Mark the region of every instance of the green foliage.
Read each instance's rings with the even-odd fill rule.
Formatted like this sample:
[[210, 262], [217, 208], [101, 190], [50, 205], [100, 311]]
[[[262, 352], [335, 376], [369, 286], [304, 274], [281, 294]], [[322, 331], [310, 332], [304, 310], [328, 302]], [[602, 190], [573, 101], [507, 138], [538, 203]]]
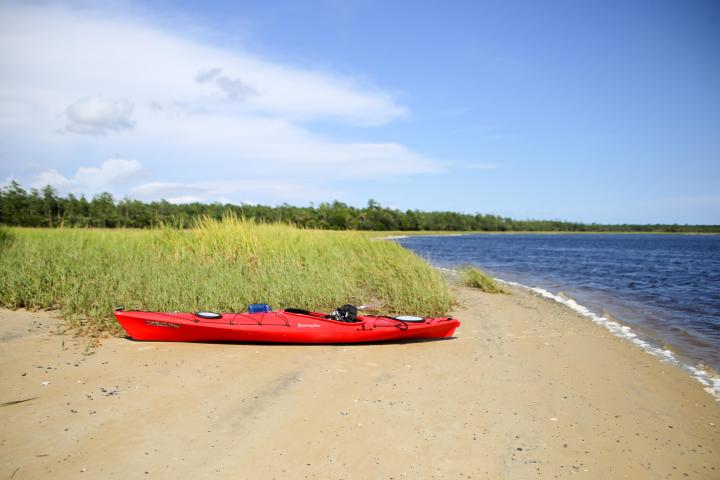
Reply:
[[0, 226], [0, 254], [2, 251], [2, 249], [7, 248], [12, 241], [13, 238], [9, 228], [8, 227]]
[[504, 289], [492, 278], [480, 269], [472, 266], [465, 266], [459, 270], [461, 276], [462, 282], [465, 286], [475, 288], [487, 293], [506, 293]]
[[262, 224], [228, 215], [222, 221], [203, 217], [192, 229], [160, 228], [144, 230], [130, 229], [55, 229], [15, 228], [9, 229], [14, 240], [0, 250], [0, 305], [7, 308], [60, 309], [74, 326], [110, 331], [117, 328], [111, 312], [118, 304], [130, 309], [162, 311], [243, 311], [249, 303], [266, 302], [275, 307], [297, 307], [327, 311], [345, 303], [380, 303], [384, 312], [434, 316], [446, 314], [453, 301], [441, 275], [420, 258], [393, 242], [374, 241], [362, 233], [302, 229], [282, 224]]
[[365, 208], [356, 208], [341, 202], [323, 203], [316, 207], [296, 207], [285, 204], [275, 207], [260, 205], [206, 204], [196, 203], [175, 205], [163, 200], [149, 203], [128, 199], [115, 201], [109, 193], [101, 193], [90, 200], [72, 195], [60, 197], [50, 185], [41, 191], [33, 189], [28, 193], [15, 181], [0, 189], [0, 224], [30, 227], [63, 227], [152, 228], [161, 225], [171, 225], [178, 228], [191, 228], [197, 219], [206, 216], [216, 219], [231, 214], [264, 222], [282, 222], [308, 228], [339, 230], [398, 231], [428, 231], [553, 232], [679, 232], [720, 233], [720, 225], [695, 226], [683, 225], [605, 225], [543, 220], [515, 220], [501, 216], [437, 211], [425, 212], [414, 210], [402, 211], [383, 207], [376, 201], [371, 199]]

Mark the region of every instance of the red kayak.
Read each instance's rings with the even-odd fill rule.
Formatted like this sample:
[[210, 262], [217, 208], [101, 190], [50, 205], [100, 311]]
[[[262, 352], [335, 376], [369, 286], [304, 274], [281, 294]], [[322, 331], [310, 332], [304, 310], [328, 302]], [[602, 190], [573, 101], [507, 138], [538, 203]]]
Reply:
[[129, 336], [136, 340], [187, 342], [260, 342], [312, 344], [360, 343], [407, 339], [434, 339], [451, 337], [460, 323], [457, 319], [449, 317], [433, 318], [369, 316], [358, 315], [352, 322], [336, 320], [325, 314], [294, 309], [255, 313], [229, 313], [221, 314], [208, 312], [188, 313], [168, 313], [118, 310], [114, 314]]

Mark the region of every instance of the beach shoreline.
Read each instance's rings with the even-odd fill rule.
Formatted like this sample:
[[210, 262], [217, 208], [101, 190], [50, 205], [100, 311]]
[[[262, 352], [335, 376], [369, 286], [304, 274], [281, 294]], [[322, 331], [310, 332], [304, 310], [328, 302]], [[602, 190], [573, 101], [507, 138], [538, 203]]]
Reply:
[[603, 324], [617, 335], [666, 360], [678, 364], [720, 398], [720, 339], [717, 328], [717, 283], [710, 272], [717, 271], [717, 250], [720, 246], [714, 238], [697, 236], [693, 240], [686, 236], [644, 237], [624, 238], [618, 235], [609, 237], [565, 236], [561, 239], [504, 236], [496, 239], [478, 236], [454, 240], [432, 239], [406, 239], [398, 241], [447, 273], [469, 263], [481, 267], [498, 282], [509, 282], [566, 305], [589, 319]]
[[720, 404], [684, 371], [647, 353], [563, 305], [511, 286], [510, 295], [492, 295], [454, 286], [460, 305], [454, 313], [462, 323], [454, 338], [446, 341], [392, 343], [372, 345], [250, 345], [137, 342], [115, 337], [105, 339], [97, 349], [87, 351], [87, 339], [58, 334], [65, 324], [52, 313], [0, 310], [0, 376], [4, 385], [0, 413], [3, 454], [0, 475], [6, 478], [131, 478], [486, 478], [562, 478], [581, 474], [588, 478], [717, 478], [720, 473]]

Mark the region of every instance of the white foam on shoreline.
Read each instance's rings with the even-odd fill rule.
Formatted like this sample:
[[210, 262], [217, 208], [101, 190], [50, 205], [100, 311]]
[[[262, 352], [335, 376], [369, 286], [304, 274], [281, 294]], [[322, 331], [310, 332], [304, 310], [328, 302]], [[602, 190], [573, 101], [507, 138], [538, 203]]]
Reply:
[[531, 287], [515, 282], [494, 278], [500, 283], [529, 290], [545, 298], [552, 300], [569, 308], [581, 315], [606, 328], [617, 337], [631, 342], [662, 361], [672, 364], [687, 372], [696, 380], [703, 385], [704, 390], [714, 396], [720, 402], [720, 378], [714, 376], [708, 371], [685, 363], [679, 360], [672, 351], [660, 348], [638, 337], [629, 326], [623, 325], [606, 317], [595, 313], [571, 299], [560, 296], [538, 287]]

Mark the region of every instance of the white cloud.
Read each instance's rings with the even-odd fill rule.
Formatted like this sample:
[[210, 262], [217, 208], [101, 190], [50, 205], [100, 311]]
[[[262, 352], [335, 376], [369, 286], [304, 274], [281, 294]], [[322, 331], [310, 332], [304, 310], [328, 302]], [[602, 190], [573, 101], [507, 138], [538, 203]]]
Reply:
[[111, 100], [98, 96], [81, 98], [66, 108], [68, 122], [65, 129], [74, 133], [98, 135], [103, 135], [110, 130], [122, 130], [131, 128], [135, 125], [131, 118], [133, 106], [130, 102], [124, 99]]
[[[3, 27], [0, 31], [0, 138], [13, 140], [0, 144], [3, 158], [9, 159], [5, 174], [28, 172], [29, 161], [40, 162], [42, 173], [32, 178], [32, 184], [49, 183], [68, 190], [90, 193], [113, 183], [107, 179], [108, 162], [72, 173], [71, 165], [96, 165], [99, 159], [117, 157], [135, 158], [142, 162], [147, 177], [159, 184], [180, 184], [188, 188], [199, 187], [201, 192], [166, 195], [179, 201], [223, 196], [238, 201], [247, 197], [274, 204], [272, 196], [297, 201], [331, 199], [335, 190], [321, 186], [349, 180], [363, 181], [442, 171], [445, 165], [397, 142], [364, 140], [375, 131], [363, 127], [382, 125], [407, 116], [408, 112], [391, 93], [351, 77], [316, 69], [300, 68], [259, 57], [248, 52], [207, 45], [183, 34], [165, 30], [123, 13], [49, 5], [5, 3], [0, 5]], [[331, 125], [341, 123], [355, 128], [342, 142], [321, 131], [318, 121]], [[231, 184], [213, 189], [209, 182], [220, 177]], [[257, 194], [248, 178], [268, 187]], [[312, 189], [297, 186], [314, 184]]]
[[209, 70], [199, 72], [195, 77], [196, 82], [202, 84], [210, 82], [214, 82], [217, 87], [225, 93], [229, 99], [233, 100], [244, 99], [251, 95], [258, 95], [258, 90], [254, 87], [244, 82], [238, 78], [232, 78], [219, 74], [223, 71], [217, 67]]
[[133, 187], [129, 192], [129, 196], [147, 201], [164, 199], [172, 203], [186, 203], [197, 202], [210, 203], [214, 202], [239, 204], [244, 203], [257, 203], [239, 200], [245, 195], [258, 195], [263, 199], [274, 198], [275, 202], [263, 202], [278, 204], [283, 202], [312, 201], [322, 201], [328, 198], [326, 194], [330, 193], [330, 198], [339, 198], [343, 192], [336, 190], [322, 191], [311, 185], [288, 182], [244, 180], [216, 180], [212, 181], [188, 182], [150, 182]]
[[41, 188], [47, 185], [50, 185], [62, 190], [66, 190], [71, 185], [72, 181], [64, 176], [54, 169], [48, 169], [35, 176], [34, 180], [32, 183], [32, 187], [37, 188]]
[[198, 72], [195, 78], [196, 82], [201, 83], [205, 83], [213, 80], [219, 75], [222, 70], [219, 68], [214, 68]]
[[238, 78], [233, 79], [225, 76], [218, 76], [215, 81], [216, 85], [226, 94], [228, 98], [232, 100], [245, 99], [252, 95], [257, 95], [258, 91], [253, 86], [246, 84]]
[[119, 159], [110, 159], [105, 161], [98, 167], [80, 167], [73, 177], [65, 177], [55, 169], [48, 169], [35, 176], [31, 186], [41, 188], [47, 185], [53, 186], [64, 193], [96, 193], [112, 188], [115, 183], [129, 179], [142, 170], [141, 163], [135, 160]]
[[206, 45], [115, 12], [82, 11], [60, 6], [26, 6], [19, 4], [5, 4], [0, 7], [3, 25], [0, 35], [0, 56], [6, 71], [2, 83], [9, 95], [32, 95], [35, 101], [64, 101], [65, 105], [82, 96], [98, 93], [108, 97], [128, 98], [138, 104], [141, 100], [171, 103], [181, 100], [211, 108], [226, 98], [226, 92], [214, 82], [222, 70], [225, 83], [237, 80], [257, 91], [241, 108], [245, 112], [280, 115], [300, 121], [333, 118], [359, 125], [380, 125], [407, 115], [406, 109], [398, 104], [390, 94], [351, 78], [317, 70], [303, 69], [270, 61], [246, 52], [233, 51]]

